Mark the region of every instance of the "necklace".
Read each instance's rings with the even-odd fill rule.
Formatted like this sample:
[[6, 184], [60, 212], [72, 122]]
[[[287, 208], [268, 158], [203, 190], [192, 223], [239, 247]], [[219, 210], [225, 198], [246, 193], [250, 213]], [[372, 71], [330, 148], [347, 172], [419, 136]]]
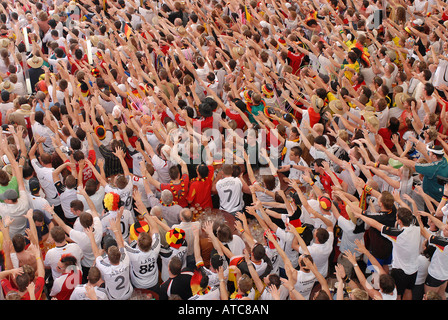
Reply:
[[[178, 198], [178, 199], [185, 195], [185, 184], [184, 180], [181, 180], [180, 187], [181, 185], [181, 189], [179, 191], [179, 195], [177, 191], [178, 190], [175, 190], [173, 181], [170, 182], [170, 189], [173, 194], [173, 196]], [[177, 184], [175, 185], [180, 185], [178, 184]]]

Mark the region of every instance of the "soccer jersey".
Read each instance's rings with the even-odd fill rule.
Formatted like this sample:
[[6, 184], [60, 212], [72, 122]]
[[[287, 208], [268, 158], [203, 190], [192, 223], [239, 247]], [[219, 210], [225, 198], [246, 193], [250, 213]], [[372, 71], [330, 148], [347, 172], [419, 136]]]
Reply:
[[227, 212], [232, 213], [242, 210], [244, 205], [242, 188], [243, 186], [241, 181], [239, 178], [231, 177], [226, 177], [216, 182], [216, 188], [219, 196], [220, 202], [220, 209]]
[[108, 184], [105, 188], [105, 192], [106, 194], [112, 192], [117, 194], [120, 196], [120, 200], [123, 201], [125, 209], [126, 209], [132, 212], [133, 210], [132, 204], [133, 194], [133, 183], [132, 179], [128, 176], [128, 182], [126, 186], [122, 189], [117, 188], [112, 186]]
[[57, 267], [57, 263], [60, 261], [61, 257], [66, 255], [70, 255], [76, 258], [77, 260], [78, 267], [81, 268], [81, 261], [83, 256], [83, 252], [81, 248], [78, 244], [74, 243], [66, 243], [65, 245], [49, 249], [45, 255], [44, 264], [47, 267], [51, 267], [52, 275], [53, 279], [59, 278], [62, 274], [58, 271]]
[[131, 281], [134, 287], [144, 289], [150, 288], [157, 285], [159, 272], [158, 268], [157, 261], [161, 246], [160, 235], [161, 234], [157, 233], [152, 236], [152, 245], [149, 251], [145, 252], [141, 251], [137, 246], [125, 245], [126, 251], [128, 253], [131, 264]]
[[418, 258], [420, 250], [420, 228], [416, 226], [411, 226], [400, 229], [384, 226], [382, 230], [381, 234], [392, 241], [393, 246], [392, 257], [392, 268], [402, 269], [407, 275], [411, 275], [418, 271]]
[[214, 172], [214, 166], [208, 166], [209, 172], [208, 176], [204, 179], [194, 178], [190, 181], [189, 187], [189, 191], [187, 201], [193, 206], [196, 204], [203, 208], [211, 208], [213, 207], [211, 195], [211, 188], [213, 180]]
[[[120, 220], [121, 232], [124, 241], [127, 242], [129, 238], [130, 234], [130, 228], [131, 226], [135, 221], [134, 215], [129, 210], [125, 209], [124, 210]], [[115, 219], [117, 216], [117, 212], [115, 211], [109, 211], [109, 212], [102, 217], [101, 216], [101, 221], [103, 228], [104, 231], [115, 239], [115, 235], [114, 234], [110, 229], [110, 223], [111, 219]]]
[[72, 293], [76, 286], [80, 284], [82, 279], [82, 274], [81, 270], [75, 267], [76, 268], [69, 272], [62, 275], [54, 280], [52, 288], [50, 294], [51, 297], [54, 297], [58, 300], [69, 300]]
[[188, 174], [183, 174], [181, 178], [181, 182], [178, 184], [173, 184], [172, 182], [168, 183], [164, 183], [160, 185], [161, 190], [169, 190], [172, 192], [173, 196], [173, 200], [182, 207], [184, 208], [188, 206], [187, 196], [188, 194], [189, 182], [189, 178]]
[[95, 266], [100, 270], [105, 283], [106, 290], [109, 300], [126, 300], [130, 298], [133, 292], [133, 288], [131, 284], [130, 275], [130, 260], [124, 248], [120, 248], [121, 256], [120, 260], [118, 265], [112, 265], [110, 262], [108, 257], [104, 257], [100, 256], [96, 258], [96, 262]]
[[431, 259], [430, 265], [428, 269], [428, 273], [434, 278], [441, 281], [444, 281], [448, 279], [448, 268], [445, 267], [448, 265], [448, 252], [447, 247], [448, 243], [448, 239], [438, 236], [431, 236], [428, 243], [436, 247], [436, 249]]
[[168, 267], [169, 261], [170, 261], [172, 257], [177, 256], [183, 262], [182, 267], [183, 268], [187, 267], [186, 266], [186, 260], [187, 246], [186, 242], [178, 249], [170, 247], [168, 248], [163, 248], [163, 246], [160, 250], [160, 256], [162, 264], [161, 271], [161, 277], [162, 281], [165, 281], [169, 279]]
[[[83, 285], [79, 285], [75, 287], [70, 297], [70, 300], [90, 300], [87, 296], [85, 286], [86, 286], [84, 283]], [[98, 300], [108, 300], [108, 298], [106, 293], [104, 289], [96, 286], [95, 285], [94, 290]]]

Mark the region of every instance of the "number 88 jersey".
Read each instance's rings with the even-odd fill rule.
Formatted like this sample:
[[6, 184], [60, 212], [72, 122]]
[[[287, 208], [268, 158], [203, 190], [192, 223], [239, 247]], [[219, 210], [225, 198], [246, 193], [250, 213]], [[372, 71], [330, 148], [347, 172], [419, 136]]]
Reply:
[[152, 235], [152, 245], [148, 252], [143, 251], [138, 247], [137, 241], [133, 241], [130, 245], [125, 244], [125, 247], [131, 262], [131, 282], [135, 288], [146, 289], [153, 287], [158, 283], [159, 272], [158, 271], [157, 260], [161, 246], [160, 236], [158, 232]]

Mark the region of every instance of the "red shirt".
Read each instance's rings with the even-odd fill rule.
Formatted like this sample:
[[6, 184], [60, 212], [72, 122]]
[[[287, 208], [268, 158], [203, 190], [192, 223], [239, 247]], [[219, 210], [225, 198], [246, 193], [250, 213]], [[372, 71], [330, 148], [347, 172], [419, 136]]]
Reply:
[[[82, 181], [84, 187], [86, 183], [89, 179], [96, 179], [96, 178], [91, 168], [86, 165], [84, 168], [82, 176]], [[88, 159], [94, 166], [96, 162], [96, 155], [95, 150], [89, 150], [88, 153]], [[79, 166], [80, 165], [76, 164], [76, 172], [79, 173]], [[71, 171], [71, 169], [72, 168], [68, 167], [68, 170]], [[69, 160], [65, 161], [68, 162], [69, 162]]]
[[226, 109], [226, 116], [233, 120], [237, 123], [237, 128], [242, 129], [246, 126], [246, 124], [244, 120], [238, 112], [230, 109]]
[[295, 54], [290, 51], [289, 50], [287, 56], [290, 60], [289, 64], [292, 68], [292, 74], [294, 74], [296, 75], [302, 63], [304, 56], [304, 54], [303, 53], [297, 54]]
[[[332, 186], [334, 186], [334, 184], [329, 174], [325, 172], [322, 174], [320, 174], [320, 180], [326, 193], [328, 193], [329, 194], [331, 199], [332, 199]], [[341, 185], [343, 181], [344, 180], [342, 180], [336, 176], [336, 177]]]
[[309, 121], [310, 127], [312, 127], [317, 123], [318, 123], [321, 117], [319, 113], [315, 112], [313, 108], [311, 107], [308, 108]]
[[181, 178], [181, 183], [177, 184], [169, 183], [162, 183], [161, 186], [161, 190], [170, 190], [173, 194], [173, 200], [177, 202], [177, 204], [184, 208], [188, 206], [187, 195], [188, 195], [189, 185], [189, 178], [188, 174], [183, 174]]
[[[43, 300], [42, 295], [45, 283], [45, 279], [42, 277], [37, 277], [35, 281], [35, 294], [36, 300]], [[15, 288], [10, 280], [5, 278], [1, 280], [1, 284], [5, 297], [10, 291], [14, 291], [18, 292], [17, 288]], [[27, 292], [22, 296], [21, 300], [30, 300], [30, 297], [28, 292]]]
[[189, 187], [189, 193], [187, 198], [188, 202], [192, 205], [199, 204], [203, 208], [211, 208], [213, 207], [211, 195], [211, 188], [213, 180], [214, 172], [214, 166], [208, 166], [209, 170], [209, 175], [204, 180], [196, 178], [191, 180]]
[[60, 291], [53, 297], [56, 297], [58, 301], [59, 300], [70, 300], [70, 297], [75, 287], [81, 283], [82, 275], [82, 274], [81, 270], [77, 270], [77, 275], [75, 275], [75, 271], [73, 269], [71, 272], [61, 275], [61, 277], [65, 277], [65, 279], [63, 283]]
[[202, 117], [199, 119], [194, 119], [192, 124], [193, 128], [199, 125], [201, 129], [201, 132], [206, 129], [209, 128], [213, 128], [213, 122], [214, 118], [212, 116], [206, 118]]
[[378, 134], [382, 137], [385, 144], [391, 151], [395, 146], [391, 138], [392, 138], [392, 133], [390, 129], [386, 128], [382, 128], [378, 130]]

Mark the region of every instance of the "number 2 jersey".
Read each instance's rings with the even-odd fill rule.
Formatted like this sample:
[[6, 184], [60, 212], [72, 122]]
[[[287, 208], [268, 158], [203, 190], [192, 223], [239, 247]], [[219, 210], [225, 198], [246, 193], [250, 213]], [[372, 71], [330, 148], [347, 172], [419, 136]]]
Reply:
[[152, 235], [152, 245], [149, 251], [145, 252], [139, 248], [136, 241], [134, 241], [129, 245], [125, 243], [125, 247], [131, 262], [131, 282], [135, 288], [146, 289], [156, 286], [158, 282], [159, 275], [157, 261], [161, 246], [160, 233], [156, 233]]
[[131, 296], [133, 292], [133, 288], [130, 279], [130, 260], [128, 254], [124, 248], [120, 248], [121, 257], [118, 265], [112, 265], [109, 260], [108, 256], [97, 256], [95, 266], [100, 270], [105, 283], [106, 292], [109, 300], [128, 300]]

